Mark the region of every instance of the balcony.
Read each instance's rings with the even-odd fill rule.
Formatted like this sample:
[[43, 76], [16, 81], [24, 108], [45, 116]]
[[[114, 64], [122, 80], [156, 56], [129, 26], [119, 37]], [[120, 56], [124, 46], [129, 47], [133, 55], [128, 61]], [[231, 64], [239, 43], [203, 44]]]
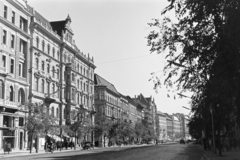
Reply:
[[4, 105], [4, 99], [0, 99], [0, 105]]
[[1, 66], [0, 67], [0, 71], [4, 72], [5, 74], [6, 72], [6, 68]]
[[20, 52], [19, 53], [19, 57], [23, 59], [24, 59], [24, 53]]
[[25, 82], [26, 82], [26, 78], [24, 77], [19, 77], [19, 80]]
[[5, 99], [5, 103], [6, 107], [15, 108], [19, 108], [17, 107], [21, 104], [18, 102], [14, 102], [6, 100]]
[[71, 81], [71, 86], [75, 86], [75, 81]]

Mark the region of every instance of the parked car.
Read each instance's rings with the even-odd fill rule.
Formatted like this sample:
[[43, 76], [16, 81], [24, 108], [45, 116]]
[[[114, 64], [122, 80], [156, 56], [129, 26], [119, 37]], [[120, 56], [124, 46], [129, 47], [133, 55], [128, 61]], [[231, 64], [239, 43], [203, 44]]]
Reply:
[[185, 140], [183, 139], [181, 139], [180, 142], [180, 144], [185, 144]]
[[87, 149], [93, 148], [93, 144], [90, 142], [84, 142], [82, 146], [82, 147], [84, 150]]

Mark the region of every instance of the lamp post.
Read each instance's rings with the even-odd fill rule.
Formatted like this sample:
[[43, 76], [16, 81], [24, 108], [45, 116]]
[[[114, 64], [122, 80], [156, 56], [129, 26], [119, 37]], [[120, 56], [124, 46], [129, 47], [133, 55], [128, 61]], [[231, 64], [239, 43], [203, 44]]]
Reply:
[[[96, 112], [94, 109], [94, 108], [93, 106], [91, 112], [90, 110], [91, 120], [91, 124], [93, 127], [93, 116]], [[92, 144], [94, 144], [94, 132], [92, 128], [91, 134]], [[94, 104], [92, 105], [94, 106]]]
[[215, 139], [214, 126], [214, 120], [213, 115], [212, 104], [210, 104], [210, 110], [211, 116], [212, 128], [212, 132], [213, 146], [213, 152], [216, 153], [215, 144]]

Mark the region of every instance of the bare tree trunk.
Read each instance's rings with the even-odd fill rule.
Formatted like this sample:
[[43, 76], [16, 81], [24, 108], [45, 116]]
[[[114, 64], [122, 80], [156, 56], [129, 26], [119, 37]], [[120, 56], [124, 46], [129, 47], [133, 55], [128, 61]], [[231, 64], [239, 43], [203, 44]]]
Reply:
[[33, 134], [35, 129], [35, 125], [32, 130], [31, 136], [30, 147], [30, 153], [32, 153], [32, 148], [33, 138]]
[[222, 149], [221, 144], [222, 146], [221, 142], [220, 131], [220, 127], [218, 123], [218, 146], [219, 152], [219, 156], [222, 156]]
[[77, 140], [77, 132], [75, 130], [75, 139], [74, 150], [76, 150], [76, 146], [77, 142], [76, 144]]
[[103, 139], [104, 137], [104, 148], [105, 146], [105, 133]]

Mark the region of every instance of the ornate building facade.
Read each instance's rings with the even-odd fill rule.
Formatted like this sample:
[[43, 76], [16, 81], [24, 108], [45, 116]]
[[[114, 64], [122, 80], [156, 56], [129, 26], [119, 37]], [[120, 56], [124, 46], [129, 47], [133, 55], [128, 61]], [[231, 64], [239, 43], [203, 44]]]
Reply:
[[[84, 116], [89, 117], [90, 111], [94, 110], [94, 70], [96, 67], [94, 64], [93, 58], [80, 51], [75, 43], [73, 30], [71, 28], [71, 19], [69, 15], [65, 20], [50, 22], [25, 2], [21, 0], [1, 0], [0, 3], [0, 76], [0, 138], [4, 141], [0, 141], [1, 150], [4, 142], [11, 143], [12, 149], [24, 149], [29, 148], [27, 131], [23, 129], [28, 114], [24, 104], [29, 102], [41, 104], [47, 97], [55, 101], [48, 106], [49, 113], [59, 121], [59, 125], [69, 125], [76, 120], [76, 112], [82, 107], [85, 111]], [[35, 145], [37, 143], [38, 148], [43, 148], [45, 139], [41, 137], [35, 140]], [[94, 124], [94, 115], [89, 120]]]
[[28, 6], [20, 1], [16, 0], [1, 0], [0, 3], [0, 138], [1, 138], [0, 142], [1, 150], [4, 143], [10, 143], [12, 148], [15, 150], [23, 149], [26, 148], [26, 143], [27, 139], [26, 132], [23, 128], [25, 121], [25, 114], [23, 110], [21, 110], [21, 105], [26, 103], [29, 92], [29, 76], [27, 72], [27, 68], [29, 67], [30, 56], [29, 50], [30, 40], [31, 38], [29, 28], [30, 19], [31, 15], [28, 10]]

